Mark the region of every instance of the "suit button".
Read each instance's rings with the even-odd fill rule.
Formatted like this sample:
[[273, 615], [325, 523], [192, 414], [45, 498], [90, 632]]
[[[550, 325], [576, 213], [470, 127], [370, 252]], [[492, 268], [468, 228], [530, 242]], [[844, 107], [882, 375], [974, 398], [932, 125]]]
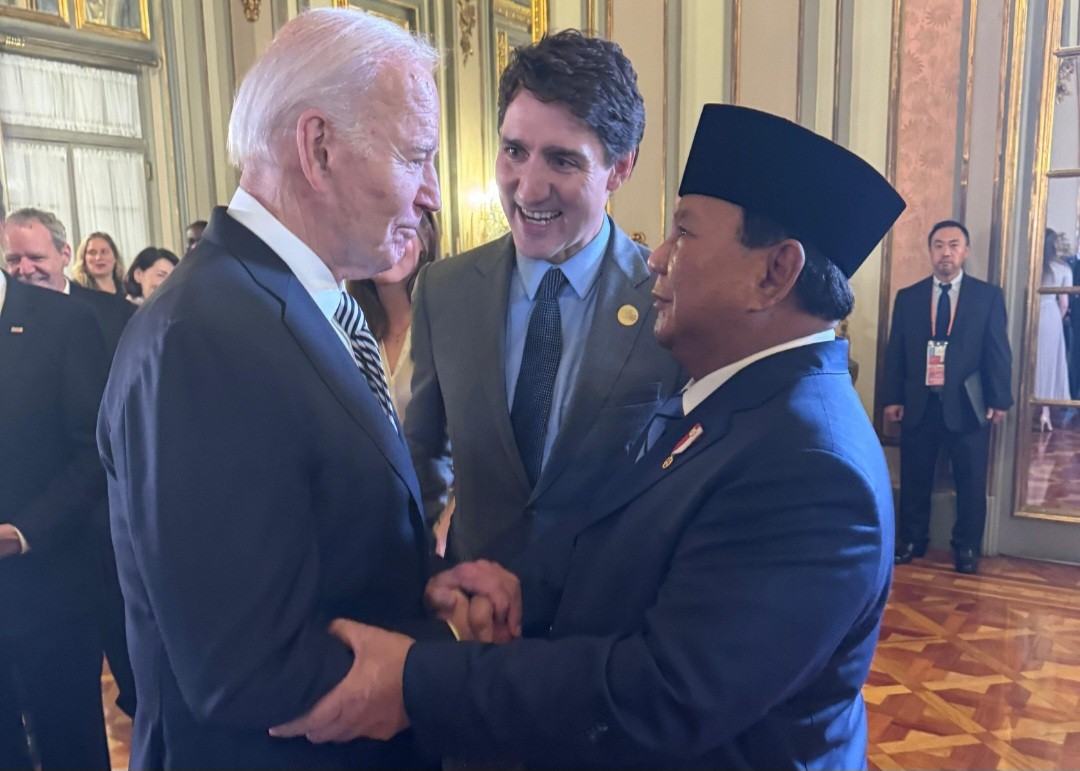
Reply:
[[599, 722], [588, 731], [587, 736], [590, 742], [594, 744], [598, 743], [599, 741], [608, 730], [607, 723]]

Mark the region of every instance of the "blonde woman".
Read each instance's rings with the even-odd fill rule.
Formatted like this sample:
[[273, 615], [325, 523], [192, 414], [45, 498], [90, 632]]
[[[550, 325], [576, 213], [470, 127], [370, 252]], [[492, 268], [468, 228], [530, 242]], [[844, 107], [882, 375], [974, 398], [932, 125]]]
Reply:
[[75, 260], [71, 272], [73, 281], [88, 289], [114, 294], [118, 294], [122, 291], [124, 271], [122, 260], [118, 248], [111, 236], [103, 232], [94, 232], [85, 238], [78, 247]]

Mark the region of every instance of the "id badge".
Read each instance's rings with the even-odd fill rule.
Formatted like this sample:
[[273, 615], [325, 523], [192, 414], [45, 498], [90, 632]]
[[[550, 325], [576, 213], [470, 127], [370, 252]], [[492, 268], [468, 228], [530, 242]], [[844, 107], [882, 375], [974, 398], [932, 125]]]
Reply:
[[926, 387], [943, 387], [945, 380], [945, 363], [947, 342], [931, 340], [927, 342], [926, 361]]

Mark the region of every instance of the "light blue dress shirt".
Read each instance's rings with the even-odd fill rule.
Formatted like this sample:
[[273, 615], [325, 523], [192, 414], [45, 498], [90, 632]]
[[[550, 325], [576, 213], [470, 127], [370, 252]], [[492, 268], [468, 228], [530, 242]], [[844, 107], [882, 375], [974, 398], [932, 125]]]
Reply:
[[530, 318], [537, 292], [546, 272], [553, 267], [561, 268], [568, 281], [558, 297], [562, 330], [562, 351], [555, 381], [544, 447], [542, 464], [546, 464], [563, 418], [568, 407], [594, 313], [598, 293], [597, 285], [611, 233], [611, 223], [606, 215], [599, 233], [583, 249], [557, 267], [543, 260], [530, 259], [516, 253], [516, 266], [511, 279], [507, 317], [504, 367], [509, 411], [512, 407]]

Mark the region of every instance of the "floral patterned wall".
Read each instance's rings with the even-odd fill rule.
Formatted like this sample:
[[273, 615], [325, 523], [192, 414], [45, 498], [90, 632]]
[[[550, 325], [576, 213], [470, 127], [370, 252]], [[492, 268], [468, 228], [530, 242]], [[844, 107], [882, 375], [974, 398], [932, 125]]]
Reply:
[[902, 41], [897, 125], [896, 186], [909, 205], [894, 228], [890, 264], [886, 278], [889, 282], [890, 306], [897, 291], [929, 275], [926, 235], [935, 222], [956, 217], [961, 213], [953, 211], [956, 182], [956, 150], [959, 130], [958, 111], [962, 91], [960, 81], [965, 0], [902, 0]]

